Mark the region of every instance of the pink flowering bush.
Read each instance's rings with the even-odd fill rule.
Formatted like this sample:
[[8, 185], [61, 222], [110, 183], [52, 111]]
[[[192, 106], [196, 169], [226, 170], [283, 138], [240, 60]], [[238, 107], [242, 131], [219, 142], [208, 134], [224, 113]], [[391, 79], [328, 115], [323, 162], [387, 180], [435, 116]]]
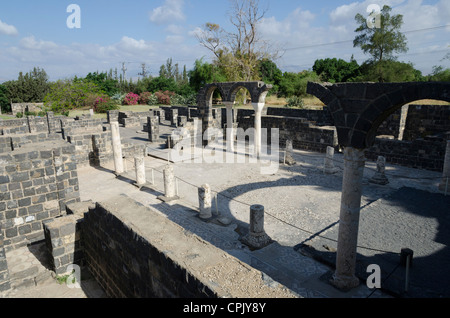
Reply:
[[142, 105], [147, 105], [149, 103], [150, 99], [152, 96], [153, 95], [149, 92], [144, 92], [140, 94], [139, 99], [139, 104]]
[[110, 110], [114, 110], [119, 109], [119, 106], [112, 100], [107, 96], [100, 96], [95, 99], [94, 103], [93, 108], [96, 113], [105, 113]]
[[139, 95], [132, 93], [128, 93], [124, 99], [124, 102], [123, 100], [124, 105], [137, 105], [139, 101]]

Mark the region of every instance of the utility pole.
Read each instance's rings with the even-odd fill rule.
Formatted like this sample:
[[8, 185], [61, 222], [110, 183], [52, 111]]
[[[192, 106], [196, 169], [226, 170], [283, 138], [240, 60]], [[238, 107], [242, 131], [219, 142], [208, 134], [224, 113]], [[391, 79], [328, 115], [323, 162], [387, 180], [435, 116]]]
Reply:
[[146, 69], [146, 64], [144, 63], [141, 64], [142, 72], [137, 75], [139, 75], [143, 77], [144, 78], [146, 78], [148, 73]]
[[127, 69], [125, 65], [126, 65], [126, 62], [122, 62], [122, 69], [123, 77], [123, 81], [126, 81], [126, 73]]

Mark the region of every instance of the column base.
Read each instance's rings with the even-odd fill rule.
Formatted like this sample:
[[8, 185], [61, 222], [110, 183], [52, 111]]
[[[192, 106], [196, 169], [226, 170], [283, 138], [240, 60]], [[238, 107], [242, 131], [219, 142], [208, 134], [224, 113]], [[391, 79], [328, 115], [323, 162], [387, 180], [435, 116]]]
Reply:
[[354, 276], [349, 276], [351, 277], [345, 276], [340, 276], [338, 277], [335, 273], [332, 278], [330, 280], [331, 285], [332, 285], [338, 289], [344, 291], [349, 291], [359, 286], [360, 282], [358, 278]]
[[170, 202], [175, 201], [180, 199], [180, 197], [176, 196], [173, 197], [159, 196], [156, 198], [162, 201], [168, 203], [166, 202]]
[[389, 181], [386, 176], [382, 174], [377, 173], [368, 181], [371, 183], [381, 185], [385, 185], [389, 184]]
[[255, 249], [261, 249], [271, 244], [274, 241], [265, 233], [256, 234], [252, 233], [249, 233], [241, 239], [242, 242], [250, 247], [250, 248]]

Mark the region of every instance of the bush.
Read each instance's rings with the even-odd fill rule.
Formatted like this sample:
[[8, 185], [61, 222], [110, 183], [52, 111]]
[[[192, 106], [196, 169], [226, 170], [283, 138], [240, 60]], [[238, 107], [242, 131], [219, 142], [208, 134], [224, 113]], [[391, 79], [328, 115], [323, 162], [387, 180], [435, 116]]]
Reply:
[[302, 98], [298, 96], [293, 96], [286, 99], [287, 103], [286, 107], [296, 107], [303, 108], [304, 104], [304, 102]]
[[140, 94], [139, 99], [139, 104], [143, 105], [147, 105], [148, 104], [150, 99], [152, 96], [153, 95], [149, 92], [144, 92]]
[[16, 112], [16, 118], [23, 118], [23, 113], [22, 112], [18, 112], [17, 114]]
[[101, 96], [96, 98], [96, 100], [93, 108], [96, 113], [106, 113], [111, 110], [115, 110], [119, 109], [119, 106], [112, 100], [107, 96]]
[[115, 94], [110, 98], [113, 100], [118, 104], [123, 104], [123, 102], [126, 96], [126, 94], [117, 93]]
[[158, 99], [158, 103], [164, 105], [171, 105], [171, 98], [176, 95], [175, 94], [175, 93], [168, 91], [163, 91], [165, 92], [160, 91], [158, 92], [156, 92], [155, 95]]
[[139, 95], [132, 93], [128, 93], [124, 99], [123, 104], [126, 105], [137, 105], [139, 101]]

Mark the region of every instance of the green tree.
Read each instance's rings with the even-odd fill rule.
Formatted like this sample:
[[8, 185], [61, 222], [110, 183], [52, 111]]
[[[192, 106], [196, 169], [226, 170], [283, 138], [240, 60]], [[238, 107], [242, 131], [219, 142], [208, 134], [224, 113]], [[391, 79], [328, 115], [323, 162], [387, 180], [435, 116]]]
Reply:
[[286, 72], [284, 73], [282, 78], [280, 82], [279, 95], [281, 97], [285, 97], [287, 98], [295, 96], [302, 97], [307, 96], [307, 82], [316, 82], [320, 81], [320, 77], [313, 71], [303, 71], [298, 73]]
[[424, 77], [420, 71], [415, 69], [412, 63], [406, 63], [398, 61], [388, 60], [380, 62], [368, 61], [362, 64], [360, 68], [362, 74], [356, 79], [359, 81], [378, 81], [379, 77], [379, 70], [382, 69], [383, 71], [383, 82], [402, 82], [423, 81]]
[[342, 59], [332, 58], [325, 59], [316, 60], [312, 69], [319, 75], [322, 81], [334, 83], [345, 82], [350, 82], [355, 80], [360, 74], [360, 68], [357, 62], [352, 58], [350, 62], [348, 62]]
[[17, 80], [13, 81], [9, 81], [2, 84], [7, 88], [7, 94], [9, 99], [14, 103], [20, 103], [24, 102], [37, 103], [42, 102], [49, 89], [50, 83], [49, 85], [48, 76], [45, 70], [36, 67], [31, 71], [26, 73], [20, 72]]
[[111, 75], [110, 77], [106, 72], [101, 73], [95, 72], [93, 73], [89, 73], [85, 78], [80, 80], [83, 81], [90, 82], [95, 84], [106, 94], [111, 97], [117, 93], [118, 93], [119, 89], [118, 87], [119, 85], [118, 81], [113, 79], [112, 77], [112, 73], [110, 71]]
[[194, 91], [198, 91], [204, 86], [209, 83], [218, 82], [223, 82], [227, 81], [226, 76], [223, 74], [221, 69], [215, 65], [205, 62], [203, 59], [197, 60], [196, 59], [193, 70], [189, 71], [189, 79], [190, 85]]
[[9, 112], [11, 111], [11, 107], [7, 94], [7, 90], [6, 86], [2, 85], [0, 85], [0, 105], [2, 113]]
[[59, 81], [52, 83], [49, 92], [44, 99], [44, 105], [56, 113], [60, 113], [63, 114], [70, 110], [85, 107], [88, 98], [93, 95], [101, 96], [103, 93], [101, 89], [94, 83], [87, 81], [63, 80], [59, 80]]
[[450, 82], [450, 68], [446, 68], [445, 70], [443, 66], [434, 66], [433, 69], [432, 73], [428, 76], [428, 80], [431, 81], [446, 81]]
[[403, 24], [403, 15], [391, 15], [392, 8], [386, 5], [382, 9], [378, 16], [379, 17], [380, 27], [369, 27], [367, 20], [362, 14], [358, 14], [354, 17], [359, 26], [355, 31], [357, 35], [354, 40], [354, 47], [360, 47], [365, 54], [370, 54], [371, 56], [370, 62], [375, 66], [374, 72], [375, 70], [378, 82], [384, 82], [387, 69], [385, 69], [386, 64], [385, 61], [394, 60], [396, 59], [395, 54], [408, 52], [406, 36], [400, 32], [401, 27]]
[[274, 85], [273, 86], [272, 90], [268, 93], [273, 94], [277, 94], [279, 90], [279, 88], [280, 82], [283, 76], [282, 72], [274, 62], [268, 59], [263, 59], [259, 64], [259, 68], [260, 76], [261, 80], [268, 84]]

